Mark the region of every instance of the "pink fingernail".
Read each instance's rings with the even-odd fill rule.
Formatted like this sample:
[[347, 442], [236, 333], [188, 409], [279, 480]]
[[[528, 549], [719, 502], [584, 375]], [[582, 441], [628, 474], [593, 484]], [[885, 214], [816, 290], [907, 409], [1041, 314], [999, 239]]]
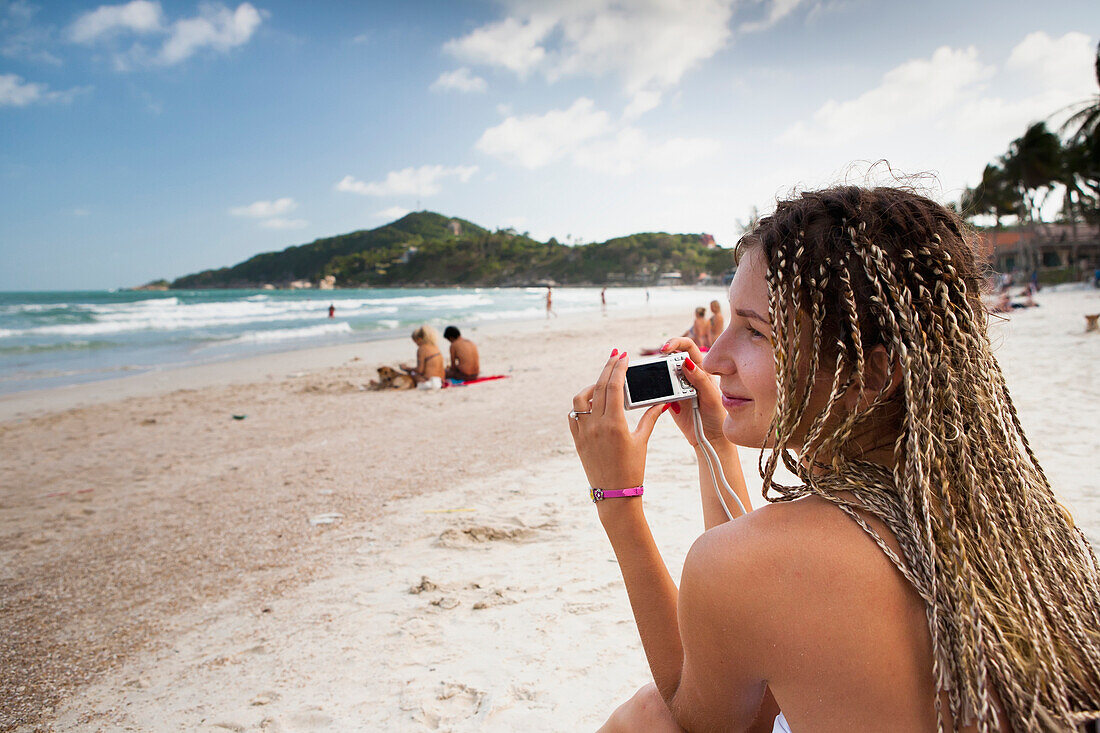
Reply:
[[626, 357], [627, 355], [627, 351], [626, 353], [625, 351], [621, 353], [619, 357], [620, 360]]
[[674, 403], [669, 403], [669, 406], [672, 410], [674, 414], [680, 415], [681, 409], [678, 403], [672, 402]]
[[688, 371], [694, 371], [696, 367], [694, 363], [690, 358], [686, 358], [684, 364]]
[[666, 351], [669, 347], [669, 343], [671, 343], [667, 341], [660, 347], [659, 351], [664, 352], [662, 351]]
[[614, 357], [618, 354], [618, 350], [617, 349], [613, 349], [610, 355], [610, 357]]

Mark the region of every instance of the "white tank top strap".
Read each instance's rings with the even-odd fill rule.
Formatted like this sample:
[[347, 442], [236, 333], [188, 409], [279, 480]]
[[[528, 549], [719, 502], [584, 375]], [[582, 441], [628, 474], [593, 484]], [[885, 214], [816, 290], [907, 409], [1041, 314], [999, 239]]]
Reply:
[[772, 733], [792, 733], [792, 732], [782, 712], [775, 718]]

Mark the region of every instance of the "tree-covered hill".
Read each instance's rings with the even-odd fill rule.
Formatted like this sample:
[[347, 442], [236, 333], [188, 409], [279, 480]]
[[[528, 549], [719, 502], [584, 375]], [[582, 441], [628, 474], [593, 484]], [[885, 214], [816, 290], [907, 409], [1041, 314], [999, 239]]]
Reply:
[[699, 234], [642, 233], [587, 245], [566, 246], [553, 239], [543, 243], [511, 230], [489, 231], [470, 222], [430, 212], [415, 212], [377, 229], [360, 231], [256, 256], [233, 267], [209, 270], [177, 279], [171, 286], [176, 289], [258, 287], [266, 284], [283, 285], [299, 279], [317, 282], [330, 275], [338, 287], [432, 285], [523, 286], [549, 280], [562, 284], [623, 283], [653, 283], [662, 272], [679, 271], [688, 282], [704, 272], [718, 277], [733, 266], [732, 250], [708, 246], [709, 238]]

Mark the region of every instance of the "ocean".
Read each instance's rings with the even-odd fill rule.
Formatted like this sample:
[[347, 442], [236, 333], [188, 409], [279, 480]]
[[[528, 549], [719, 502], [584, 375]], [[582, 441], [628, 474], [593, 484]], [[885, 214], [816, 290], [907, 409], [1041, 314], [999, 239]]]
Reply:
[[[442, 288], [434, 289], [376, 289], [323, 291], [217, 290], [153, 292], [124, 291], [0, 292], [0, 394], [114, 378], [125, 374], [211, 362], [243, 356], [407, 335], [419, 324], [471, 326], [492, 321], [545, 319], [545, 288]], [[714, 296], [712, 291], [662, 287], [646, 290], [642, 288], [608, 288], [608, 310], [670, 308], [683, 305], [685, 329], [691, 324], [691, 309]], [[559, 315], [601, 311], [600, 288], [554, 288], [553, 305]], [[335, 318], [328, 318], [329, 304], [335, 307]]]

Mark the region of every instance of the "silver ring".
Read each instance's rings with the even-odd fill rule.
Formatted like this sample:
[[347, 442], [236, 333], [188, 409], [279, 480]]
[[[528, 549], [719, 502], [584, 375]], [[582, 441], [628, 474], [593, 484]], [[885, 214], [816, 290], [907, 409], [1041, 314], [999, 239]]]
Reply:
[[574, 420], [579, 422], [579, 416], [585, 414], [591, 414], [592, 412], [591, 410], [585, 411], [581, 411], [571, 410], [568, 416]]

